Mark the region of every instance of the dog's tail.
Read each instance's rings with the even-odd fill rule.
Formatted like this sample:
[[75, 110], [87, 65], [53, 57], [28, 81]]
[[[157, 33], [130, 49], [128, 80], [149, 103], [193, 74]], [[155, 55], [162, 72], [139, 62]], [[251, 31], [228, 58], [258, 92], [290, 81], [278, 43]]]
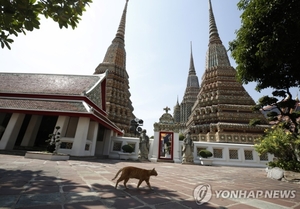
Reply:
[[119, 174], [123, 169], [124, 168], [120, 169], [112, 180], [115, 180]]

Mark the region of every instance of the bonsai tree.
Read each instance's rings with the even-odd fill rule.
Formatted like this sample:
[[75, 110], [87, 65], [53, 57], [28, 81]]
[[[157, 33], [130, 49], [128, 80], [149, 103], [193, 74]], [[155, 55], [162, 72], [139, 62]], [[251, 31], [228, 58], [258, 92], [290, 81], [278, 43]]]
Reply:
[[208, 158], [213, 156], [212, 152], [211, 152], [208, 150], [200, 150], [198, 154], [199, 154], [200, 157], [204, 158]]
[[123, 152], [127, 153], [131, 153], [135, 150], [134, 149], [131, 145], [127, 144], [125, 145], [123, 145], [122, 148]]
[[60, 126], [56, 126], [55, 128], [55, 132], [53, 134], [49, 134], [48, 138], [49, 139], [45, 141], [49, 143], [47, 147], [47, 151], [54, 154], [57, 154], [59, 148], [61, 143], [60, 138], [60, 131], [59, 133]]

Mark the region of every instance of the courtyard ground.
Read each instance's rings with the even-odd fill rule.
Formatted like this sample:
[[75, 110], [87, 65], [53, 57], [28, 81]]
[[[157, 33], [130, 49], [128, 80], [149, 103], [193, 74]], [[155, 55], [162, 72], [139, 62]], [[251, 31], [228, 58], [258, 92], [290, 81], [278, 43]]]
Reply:
[[[254, 208], [273, 209], [291, 208], [300, 209], [300, 184], [275, 180], [267, 178], [264, 168], [254, 168], [219, 166], [186, 165], [170, 163], [154, 163], [148, 162], [144, 163], [131, 161], [109, 159], [79, 158], [66, 161], [49, 161], [23, 158], [25, 156], [6, 154], [0, 154], [0, 209], [7, 209], [21, 208], [32, 209], [102, 209], [106, 208], [163, 209], [206, 208], [250, 209]], [[111, 180], [120, 168], [125, 166], [134, 166], [147, 169], [157, 169], [158, 176], [152, 176], [150, 180], [153, 190], [149, 189], [144, 181], [139, 189], [136, 188], [138, 179], [130, 179], [128, 183], [129, 189], [125, 189], [122, 181], [116, 190], [114, 187], [116, 182]], [[207, 188], [211, 189], [211, 193], [207, 193]], [[199, 205], [194, 199], [200, 200]]]

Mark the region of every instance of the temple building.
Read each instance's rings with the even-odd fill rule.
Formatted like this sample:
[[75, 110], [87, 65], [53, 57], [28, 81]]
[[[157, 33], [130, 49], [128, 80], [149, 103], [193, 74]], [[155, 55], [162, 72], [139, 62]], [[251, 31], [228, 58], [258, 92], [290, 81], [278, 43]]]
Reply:
[[126, 71], [126, 56], [124, 40], [125, 31], [126, 15], [128, 0], [127, 0], [116, 35], [107, 51], [103, 61], [96, 69], [93, 75], [38, 74], [24, 73], [0, 73], [0, 150], [11, 150], [15, 149], [36, 150], [44, 150], [47, 145], [46, 141], [49, 134], [53, 133], [55, 127], [60, 126], [61, 145], [58, 152], [77, 156], [108, 156], [111, 149], [111, 137], [129, 134], [130, 121], [135, 118], [132, 104], [130, 100], [129, 83], [129, 77]]
[[[255, 105], [254, 101], [241, 84], [236, 79], [236, 71], [230, 64], [227, 52], [219, 36], [212, 8], [211, 1], [209, 0], [209, 42], [206, 57], [206, 64], [205, 71], [203, 75], [196, 101], [193, 105], [191, 110], [191, 114], [185, 125], [186, 131], [190, 131], [192, 135], [192, 139], [196, 141], [222, 142], [235, 143], [254, 143], [254, 139], [260, 136], [268, 125], [268, 124], [264, 116], [261, 112], [253, 112], [251, 108]], [[249, 121], [254, 118], [262, 120], [262, 125], [256, 126], [250, 126]], [[187, 88], [185, 94], [186, 95], [188, 87]]]
[[133, 107], [130, 98], [131, 95], [129, 89], [129, 76], [126, 70], [126, 62], [125, 39], [125, 32], [126, 14], [127, 10], [128, 0], [127, 0], [116, 35], [108, 49], [104, 58], [103, 62], [99, 64], [94, 73], [95, 74], [100, 74], [105, 72], [108, 70], [107, 80], [106, 95], [106, 106], [107, 110], [108, 118], [117, 125], [120, 129], [124, 131], [125, 136], [130, 135], [130, 121], [134, 119], [135, 117], [133, 113], [134, 108]]
[[80, 75], [48, 74], [13, 73], [0, 73], [0, 150], [12, 150], [16, 149], [33, 150], [44, 150], [47, 146], [46, 140], [49, 134], [53, 133], [55, 127], [60, 126], [60, 136], [61, 144], [59, 152], [76, 156], [81, 156], [108, 155], [108, 152], [111, 136], [117, 136], [123, 134], [120, 128], [107, 118], [105, 102], [106, 82], [106, 73], [97, 75]]
[[192, 50], [192, 46], [191, 45], [191, 49], [190, 62], [187, 83], [185, 91], [182, 102], [181, 101], [180, 105], [177, 99], [177, 103], [174, 108], [173, 115], [175, 122], [180, 124], [181, 130], [185, 128], [185, 124], [188, 120], [188, 119], [191, 114], [192, 107], [194, 104], [197, 98], [197, 96], [199, 92], [199, 83], [198, 78], [196, 74]]

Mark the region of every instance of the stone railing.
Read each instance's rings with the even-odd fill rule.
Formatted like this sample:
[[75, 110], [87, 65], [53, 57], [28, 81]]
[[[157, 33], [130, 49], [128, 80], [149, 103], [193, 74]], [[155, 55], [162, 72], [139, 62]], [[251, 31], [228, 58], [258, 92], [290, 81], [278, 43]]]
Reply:
[[[267, 154], [259, 156], [255, 150], [253, 145], [244, 144], [222, 143], [200, 142], [196, 141], [198, 142], [194, 142], [194, 163], [200, 164], [198, 153], [201, 149], [207, 149], [213, 153], [213, 157], [210, 157], [213, 159], [212, 164], [215, 165], [224, 165], [236, 166], [259, 167], [266, 167], [266, 163], [273, 160], [274, 156], [270, 154]], [[182, 151], [178, 150], [180, 156], [182, 156]], [[183, 142], [180, 140], [180, 147], [182, 147]]]
[[[139, 143], [139, 138], [127, 137], [112, 137], [110, 143], [111, 143], [110, 146], [109, 158], [127, 159], [131, 159], [134, 160], [138, 159]], [[122, 146], [128, 144], [134, 147], [134, 152], [130, 154], [125, 154], [124, 152], [123, 156], [121, 156], [123, 151], [122, 150]], [[125, 155], [128, 155], [126, 158]]]
[[[255, 150], [253, 145], [244, 144], [222, 143], [201, 142], [197, 141], [198, 142], [194, 142], [194, 164], [200, 164], [198, 153], [202, 149], [207, 149], [213, 153], [213, 157], [211, 157], [213, 160], [212, 164], [215, 165], [242, 166], [251, 167], [266, 167], [266, 163], [273, 160], [274, 156], [270, 154], [259, 156]], [[121, 147], [126, 144], [131, 144], [134, 148], [134, 152], [126, 159], [130, 159], [134, 160], [138, 159], [139, 145], [139, 139], [130, 137], [112, 137], [111, 140], [109, 156], [111, 158], [120, 159], [120, 155], [122, 151]], [[182, 156], [182, 148], [183, 142], [179, 140], [179, 150], [175, 150], [172, 152], [178, 152], [179, 156], [181, 156]], [[150, 148], [153, 143], [153, 139], [150, 139]], [[152, 153], [149, 153], [149, 156], [152, 156]], [[180, 158], [181, 163], [181, 157]]]

